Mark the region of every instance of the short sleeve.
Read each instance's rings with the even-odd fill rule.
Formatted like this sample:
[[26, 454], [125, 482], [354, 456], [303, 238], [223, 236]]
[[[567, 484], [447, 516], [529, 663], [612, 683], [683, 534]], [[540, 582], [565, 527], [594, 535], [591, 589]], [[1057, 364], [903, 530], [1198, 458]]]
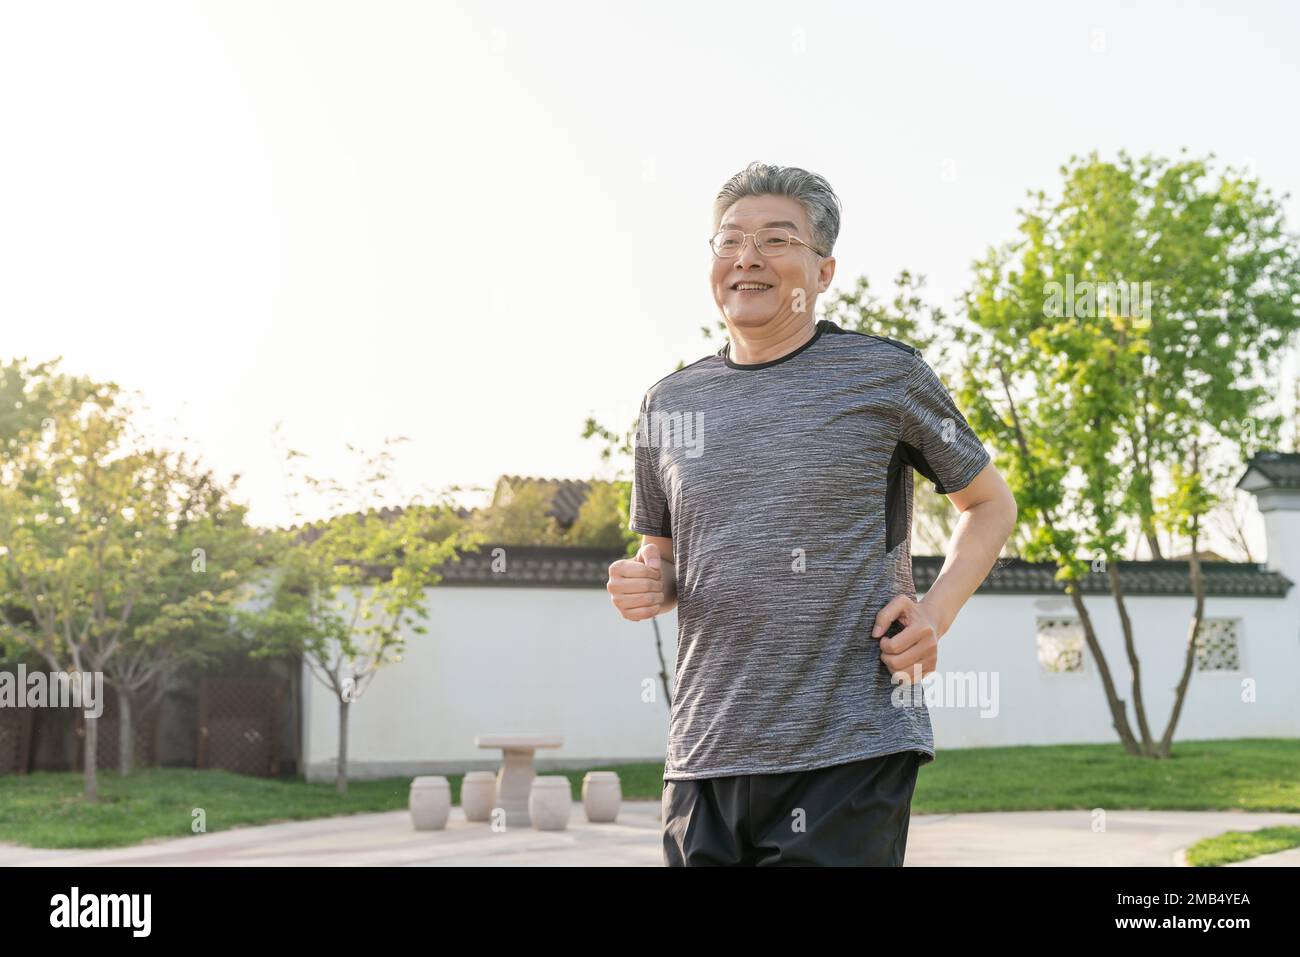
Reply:
[[646, 399], [643, 399], [638, 419], [634, 450], [634, 471], [630, 507], [629, 529], [640, 534], [661, 537], [672, 537], [671, 518], [666, 496], [662, 488], [659, 472], [657, 448], [646, 440], [653, 432], [648, 426]]
[[904, 455], [914, 468], [933, 483], [939, 494], [950, 494], [966, 487], [991, 461], [991, 457], [958, 408], [937, 374], [918, 352], [915, 357], [902, 401], [900, 434]]

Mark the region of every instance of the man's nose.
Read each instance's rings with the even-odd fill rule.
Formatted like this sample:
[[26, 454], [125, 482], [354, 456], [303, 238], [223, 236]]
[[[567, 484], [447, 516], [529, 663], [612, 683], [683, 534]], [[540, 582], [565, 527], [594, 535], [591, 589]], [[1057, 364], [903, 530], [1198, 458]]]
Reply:
[[756, 243], [756, 237], [746, 237], [744, 241], [739, 255], [736, 261], [736, 265], [740, 267], [746, 268], [756, 263], [762, 263], [762, 257], [757, 248]]

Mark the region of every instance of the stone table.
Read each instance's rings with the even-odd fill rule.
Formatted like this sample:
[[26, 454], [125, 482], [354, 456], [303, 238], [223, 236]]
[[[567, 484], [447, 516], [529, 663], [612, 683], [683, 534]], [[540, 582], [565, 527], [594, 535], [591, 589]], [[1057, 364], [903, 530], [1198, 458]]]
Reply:
[[476, 736], [475, 745], [481, 748], [500, 748], [503, 753], [503, 761], [496, 779], [496, 806], [505, 809], [506, 826], [531, 826], [528, 804], [532, 783], [536, 775], [533, 762], [536, 748], [560, 748], [564, 742], [562, 736], [541, 734], [490, 734]]

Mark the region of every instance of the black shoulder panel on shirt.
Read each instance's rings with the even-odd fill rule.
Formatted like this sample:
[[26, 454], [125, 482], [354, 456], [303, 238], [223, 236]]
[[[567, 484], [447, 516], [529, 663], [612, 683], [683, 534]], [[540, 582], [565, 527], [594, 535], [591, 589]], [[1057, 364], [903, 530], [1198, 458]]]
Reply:
[[887, 337], [876, 336], [874, 337], [892, 345], [907, 352], [917, 356], [921, 356], [921, 350], [903, 342]]
[[866, 333], [855, 330], [845, 329], [828, 320], [823, 320], [826, 331], [833, 333], [844, 333], [855, 334], [874, 339], [887, 343], [906, 352], [917, 356], [921, 356], [921, 351], [917, 348], [895, 339]]

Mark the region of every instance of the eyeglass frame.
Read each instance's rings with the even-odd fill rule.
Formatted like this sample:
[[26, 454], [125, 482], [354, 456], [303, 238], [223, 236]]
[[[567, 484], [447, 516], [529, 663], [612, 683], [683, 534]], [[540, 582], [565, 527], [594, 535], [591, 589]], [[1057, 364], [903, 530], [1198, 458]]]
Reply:
[[[708, 241], [709, 247], [717, 259], [738, 258], [744, 250], [745, 240], [752, 238], [755, 249], [763, 258], [768, 258], [757, 243], [757, 232], [767, 229], [778, 229], [786, 233], [788, 238], [810, 249], [821, 258], [827, 257], [818, 250], [804, 241], [789, 230], [778, 226], [760, 228], [753, 233], [745, 233], [736, 227], [730, 227], [719, 229]], [[723, 232], [731, 231], [738, 231], [742, 232], [742, 242], [735, 256], [729, 257], [718, 253], [713, 245], [714, 240]]]

